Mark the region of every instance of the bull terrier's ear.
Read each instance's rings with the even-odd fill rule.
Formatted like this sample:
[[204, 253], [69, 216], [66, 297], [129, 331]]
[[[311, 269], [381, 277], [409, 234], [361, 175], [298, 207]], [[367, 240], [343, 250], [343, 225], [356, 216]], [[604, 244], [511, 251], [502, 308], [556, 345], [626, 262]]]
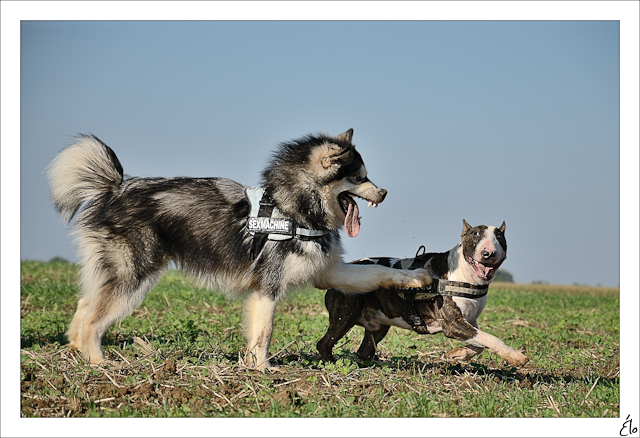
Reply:
[[506, 223], [504, 220], [502, 224], [499, 228], [499, 229], [503, 234], [505, 231], [506, 227]]
[[340, 164], [348, 163], [352, 159], [353, 155], [353, 147], [340, 148], [336, 145], [331, 145], [329, 150], [328, 155], [322, 158], [322, 166], [326, 169], [339, 162]]
[[464, 218], [463, 220], [463, 227], [462, 236], [463, 236], [472, 228], [471, 225], [470, 226]]
[[339, 140], [342, 141], [343, 141], [349, 144], [351, 144], [353, 135], [353, 130], [351, 127], [350, 129], [343, 133], [335, 137]]

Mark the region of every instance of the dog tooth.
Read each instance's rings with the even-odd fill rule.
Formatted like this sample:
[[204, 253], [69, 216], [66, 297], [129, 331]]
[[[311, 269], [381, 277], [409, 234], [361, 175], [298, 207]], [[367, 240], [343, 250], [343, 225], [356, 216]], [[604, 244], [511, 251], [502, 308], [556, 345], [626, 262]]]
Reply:
[[372, 202], [370, 201], [369, 200], [367, 208], [371, 207], [372, 205], [376, 205]]

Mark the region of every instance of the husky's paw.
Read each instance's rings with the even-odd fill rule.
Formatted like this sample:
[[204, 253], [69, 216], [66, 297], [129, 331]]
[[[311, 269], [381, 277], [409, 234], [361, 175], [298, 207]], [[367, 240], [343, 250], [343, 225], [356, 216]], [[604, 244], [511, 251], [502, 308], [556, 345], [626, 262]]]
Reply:
[[267, 361], [257, 365], [255, 368], [263, 372], [267, 371], [276, 372], [281, 372], [281, 370], [279, 366], [274, 365], [269, 362], [271, 361]]
[[421, 289], [432, 284], [433, 280], [426, 269], [418, 269], [405, 272], [408, 278], [405, 279], [402, 283], [402, 288], [416, 288]]
[[262, 371], [266, 371], [266, 370], [279, 372], [280, 370], [279, 366], [274, 365], [267, 359], [261, 361], [256, 358], [254, 354], [246, 354], [242, 361], [244, 366], [248, 368], [255, 369]]
[[282, 373], [283, 371], [279, 366], [273, 365], [269, 365], [261, 370], [264, 371], [262, 372], [267, 371], [279, 373]]

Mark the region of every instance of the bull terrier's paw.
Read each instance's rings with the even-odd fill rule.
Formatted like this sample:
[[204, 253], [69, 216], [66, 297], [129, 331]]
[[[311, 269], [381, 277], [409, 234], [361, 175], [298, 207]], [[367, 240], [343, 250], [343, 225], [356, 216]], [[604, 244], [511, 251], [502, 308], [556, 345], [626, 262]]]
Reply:
[[445, 356], [449, 359], [466, 362], [478, 354], [478, 353], [466, 347], [458, 347], [451, 351]]
[[398, 363], [396, 363], [389, 361], [387, 361], [380, 359], [377, 355], [367, 361], [373, 363], [381, 367], [387, 366], [389, 368], [394, 369], [398, 369], [399, 367]]
[[508, 359], [504, 359], [511, 365], [516, 366], [522, 366], [526, 364], [529, 360], [524, 354], [521, 350], [515, 350], [510, 354]]

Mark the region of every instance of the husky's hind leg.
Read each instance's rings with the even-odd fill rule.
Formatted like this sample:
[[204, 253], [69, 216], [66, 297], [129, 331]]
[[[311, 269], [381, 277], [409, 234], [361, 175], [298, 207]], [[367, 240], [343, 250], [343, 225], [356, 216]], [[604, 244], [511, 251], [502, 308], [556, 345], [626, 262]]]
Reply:
[[129, 277], [129, 282], [122, 279], [112, 279], [105, 282], [91, 298], [84, 307], [84, 315], [78, 315], [82, 301], [86, 299], [86, 296], [82, 299], [70, 330], [70, 341], [74, 344], [72, 337], [75, 328], [76, 318], [83, 318], [79, 329], [80, 349], [84, 358], [92, 364], [97, 364], [103, 361], [104, 357], [101, 346], [103, 337], [108, 328], [115, 322], [122, 319], [131, 314], [142, 301], [147, 292], [155, 285], [158, 275], [145, 277], [141, 282]]
[[86, 315], [91, 303], [96, 300], [102, 287], [106, 280], [107, 271], [104, 269], [100, 259], [95, 256], [95, 246], [91, 240], [87, 239], [81, 239], [81, 248], [85, 249], [84, 256], [85, 254], [80, 273], [80, 285], [81, 291], [76, 311], [66, 335], [69, 341], [69, 348], [83, 352], [82, 335]]
[[262, 370], [267, 368], [272, 369], [278, 369], [269, 363], [269, 348], [271, 341], [275, 311], [278, 300], [268, 295], [261, 294], [256, 290], [246, 301], [244, 326], [245, 336], [247, 340], [247, 350], [245, 358], [246, 364]]
[[81, 344], [82, 328], [87, 308], [89, 301], [87, 298], [80, 298], [78, 304], [77, 309], [66, 335], [69, 341], [69, 348], [75, 349], [81, 351], [82, 351], [82, 342]]

